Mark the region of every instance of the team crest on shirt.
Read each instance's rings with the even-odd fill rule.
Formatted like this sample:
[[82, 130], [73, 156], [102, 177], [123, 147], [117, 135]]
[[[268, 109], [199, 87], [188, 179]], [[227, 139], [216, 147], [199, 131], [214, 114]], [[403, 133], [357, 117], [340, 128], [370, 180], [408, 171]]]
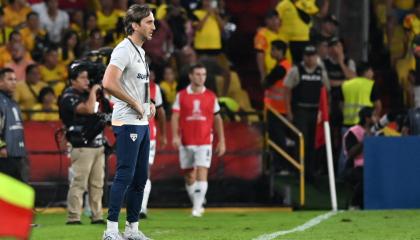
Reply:
[[134, 133], [130, 133], [130, 137], [134, 143], [136, 141], [138, 134]]
[[193, 104], [192, 115], [188, 116], [187, 116], [186, 120], [191, 121], [205, 121], [206, 119], [205, 115], [204, 117], [201, 110], [201, 104], [200, 100], [195, 99], [193, 102]]

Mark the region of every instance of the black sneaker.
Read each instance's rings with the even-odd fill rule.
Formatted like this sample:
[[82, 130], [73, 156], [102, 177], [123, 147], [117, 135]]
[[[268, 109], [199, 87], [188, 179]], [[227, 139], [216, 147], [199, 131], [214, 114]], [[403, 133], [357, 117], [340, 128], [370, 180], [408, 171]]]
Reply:
[[67, 220], [66, 225], [82, 225], [82, 223], [79, 219], [79, 221], [68, 221]]
[[100, 224], [105, 225], [106, 223], [106, 221], [102, 219], [97, 219], [99, 220], [93, 220], [92, 219], [91, 224]]
[[139, 217], [139, 219], [147, 219], [147, 214], [143, 212], [140, 212]]

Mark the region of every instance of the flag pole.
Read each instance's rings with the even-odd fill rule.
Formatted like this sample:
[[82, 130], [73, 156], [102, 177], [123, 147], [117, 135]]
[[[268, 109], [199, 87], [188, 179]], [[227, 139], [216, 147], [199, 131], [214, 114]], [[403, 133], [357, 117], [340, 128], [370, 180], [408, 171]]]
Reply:
[[333, 163], [332, 148], [331, 143], [330, 126], [328, 121], [324, 121], [325, 142], [327, 157], [328, 169], [329, 181], [330, 193], [332, 209], [333, 211], [337, 211], [338, 210], [337, 205], [337, 199], [335, 181], [334, 168]]

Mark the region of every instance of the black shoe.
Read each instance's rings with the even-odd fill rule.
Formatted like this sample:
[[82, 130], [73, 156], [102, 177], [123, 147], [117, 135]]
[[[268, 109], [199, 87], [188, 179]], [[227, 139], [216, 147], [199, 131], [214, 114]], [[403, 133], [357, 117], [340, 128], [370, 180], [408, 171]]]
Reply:
[[105, 225], [106, 223], [106, 221], [102, 219], [97, 219], [99, 220], [93, 220], [92, 219], [91, 224], [101, 224]]
[[139, 217], [139, 219], [147, 219], [147, 214], [143, 212], [140, 212]]
[[82, 225], [82, 223], [79, 219], [79, 221], [68, 221], [67, 220], [66, 225]]

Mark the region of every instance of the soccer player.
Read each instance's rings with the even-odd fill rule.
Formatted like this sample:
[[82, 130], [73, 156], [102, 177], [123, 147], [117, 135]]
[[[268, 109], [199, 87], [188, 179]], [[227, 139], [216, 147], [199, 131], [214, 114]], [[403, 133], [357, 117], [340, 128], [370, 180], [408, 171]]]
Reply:
[[154, 82], [155, 76], [153, 70], [150, 73], [150, 94], [151, 101], [155, 103], [156, 109], [156, 117], [149, 120], [150, 141], [149, 164], [149, 172], [144, 191], [141, 209], [139, 217], [143, 219], [147, 218], [147, 207], [150, 193], [151, 189], [150, 172], [150, 167], [154, 162], [156, 150], [156, 144], [157, 131], [155, 118], [158, 120], [159, 138], [160, 147], [164, 147], [167, 143], [166, 134], [166, 115], [163, 105], [163, 101], [161, 91], [159, 85]]
[[196, 64], [191, 66], [189, 71], [190, 85], [185, 89], [178, 93], [172, 109], [173, 110], [171, 122], [173, 134], [173, 145], [179, 149], [180, 166], [185, 172], [186, 189], [193, 205], [192, 212], [192, 216], [197, 217], [201, 217], [204, 212], [203, 204], [208, 186], [207, 178], [212, 156], [212, 135], [213, 123], [218, 136], [218, 144], [216, 148], [217, 157], [223, 155], [225, 151], [225, 142], [222, 118], [219, 113], [220, 108], [215, 94], [209, 90], [205, 88], [204, 84], [206, 80], [206, 68], [200, 64]]
[[123, 235], [125, 239], [136, 240], [149, 239], [138, 228], [139, 215], [143, 193], [148, 174], [148, 164], [150, 143], [149, 134], [148, 119], [154, 116], [155, 108], [149, 97], [149, 69], [142, 46], [145, 41], [151, 40], [155, 27], [153, 14], [147, 5], [134, 4], [127, 11], [124, 21], [124, 26], [128, 36], [116, 46], [111, 56], [110, 62], [104, 74], [103, 85], [108, 92], [113, 95], [114, 107], [112, 117], [113, 130], [116, 136], [117, 169], [110, 192], [107, 228], [103, 235], [103, 240], [118, 240], [123, 239], [118, 230], [118, 220], [121, 207], [125, 194], [127, 201], [127, 216], [125, 230]]

